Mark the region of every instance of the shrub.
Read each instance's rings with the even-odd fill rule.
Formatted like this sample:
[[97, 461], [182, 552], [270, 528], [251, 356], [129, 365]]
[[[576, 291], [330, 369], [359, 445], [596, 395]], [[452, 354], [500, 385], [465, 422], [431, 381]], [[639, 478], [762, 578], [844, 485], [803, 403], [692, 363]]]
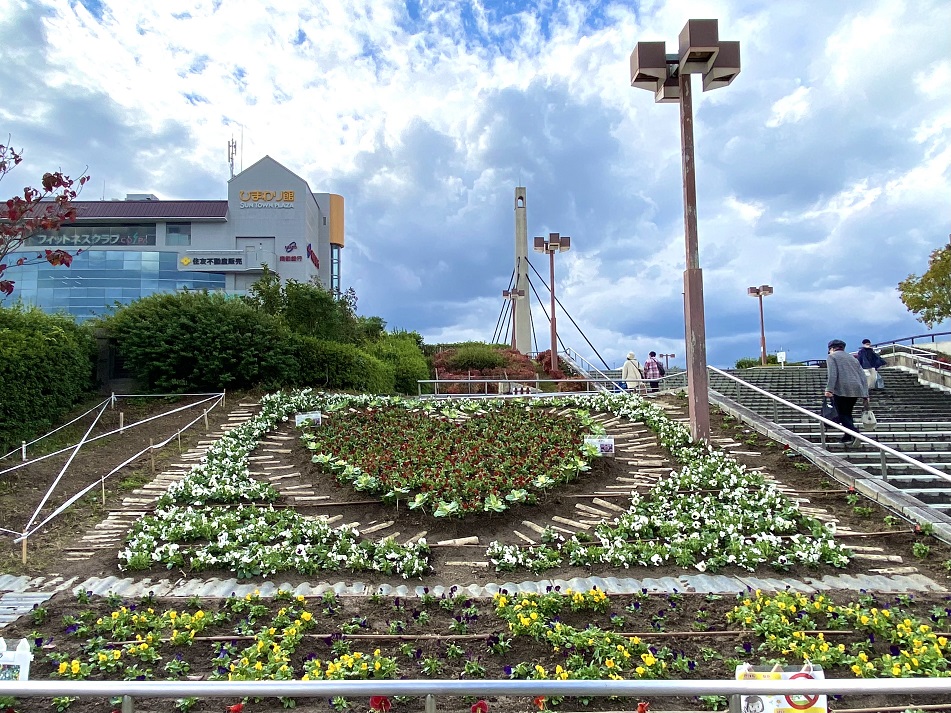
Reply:
[[471, 343], [458, 347], [447, 360], [447, 366], [454, 372], [469, 370], [483, 370], [502, 367], [506, 362], [505, 357], [498, 348], [486, 344]]
[[299, 364], [301, 376], [301, 385], [382, 394], [393, 394], [395, 381], [393, 367], [352, 345], [321, 340], [306, 336], [297, 336], [296, 341], [296, 357]]
[[[735, 366], [736, 369], [743, 369], [761, 366], [761, 357], [748, 357], [737, 360]], [[767, 366], [778, 366], [779, 364], [776, 354], [767, 354]]]
[[48, 430], [92, 389], [95, 360], [95, 343], [89, 331], [79, 326], [68, 316], [46, 314], [37, 309], [0, 308], [0, 450], [6, 452], [18, 444]]
[[395, 383], [395, 390], [400, 393], [407, 394], [418, 394], [418, 380], [423, 380], [429, 378], [429, 369], [425, 358], [419, 346], [416, 333], [396, 332], [385, 334], [367, 349], [370, 353], [388, 365], [394, 370]]
[[104, 320], [104, 325], [114, 337], [130, 371], [145, 388], [158, 391], [211, 390], [260, 386], [274, 388], [297, 383], [301, 377], [294, 355], [293, 335], [274, 317], [258, 311], [239, 299], [231, 299], [220, 293], [182, 292], [151, 295], [119, 308], [117, 312]]

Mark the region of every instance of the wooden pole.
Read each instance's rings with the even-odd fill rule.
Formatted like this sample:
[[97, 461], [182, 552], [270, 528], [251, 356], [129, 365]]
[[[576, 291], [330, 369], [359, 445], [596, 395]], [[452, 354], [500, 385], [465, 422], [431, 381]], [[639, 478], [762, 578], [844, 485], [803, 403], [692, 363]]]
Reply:
[[120, 434], [124, 429], [124, 412], [120, 411], [119, 414], [119, 428]]
[[203, 410], [204, 424], [205, 430], [207, 431], [209, 430], [208, 415], [208, 411], [209, 410], [205, 409]]
[[156, 470], [154, 452], [154, 442], [152, 438], [150, 438], [150, 450], [151, 472], [154, 474]]
[[27, 565], [27, 540], [25, 537], [22, 541], [21, 554], [21, 560], [23, 565]]

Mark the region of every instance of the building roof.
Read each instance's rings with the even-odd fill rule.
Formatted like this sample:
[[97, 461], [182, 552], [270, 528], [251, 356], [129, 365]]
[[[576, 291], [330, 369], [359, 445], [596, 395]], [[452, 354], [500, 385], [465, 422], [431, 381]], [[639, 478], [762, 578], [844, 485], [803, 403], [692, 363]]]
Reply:
[[120, 200], [118, 201], [75, 201], [70, 204], [76, 207], [76, 221], [95, 220], [121, 220], [128, 219], [143, 220], [187, 220], [198, 219], [224, 221], [228, 216], [228, 200], [169, 200], [165, 201], [141, 200]]

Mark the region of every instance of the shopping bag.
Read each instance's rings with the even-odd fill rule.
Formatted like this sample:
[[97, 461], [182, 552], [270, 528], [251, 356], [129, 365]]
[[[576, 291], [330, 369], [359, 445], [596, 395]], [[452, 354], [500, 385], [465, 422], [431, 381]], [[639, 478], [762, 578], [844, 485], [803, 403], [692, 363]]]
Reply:
[[832, 421], [838, 422], [839, 416], [834, 404], [830, 398], [824, 396], [823, 399], [820, 414], [822, 417]]
[[861, 421], [863, 427], [869, 430], [874, 430], [877, 424], [877, 420], [871, 408], [863, 410]]
[[878, 375], [877, 369], [873, 368], [864, 369], [865, 374], [867, 383], [867, 387], [870, 389], [874, 388], [877, 381]]
[[876, 382], [874, 388], [880, 390], [885, 390], [885, 385], [881, 373], [876, 370]]

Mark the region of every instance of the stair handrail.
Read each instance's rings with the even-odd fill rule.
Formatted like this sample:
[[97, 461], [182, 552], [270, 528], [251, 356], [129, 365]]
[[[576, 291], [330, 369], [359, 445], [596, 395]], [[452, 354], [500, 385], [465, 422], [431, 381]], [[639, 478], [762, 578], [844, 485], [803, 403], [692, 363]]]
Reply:
[[[600, 379], [604, 379], [615, 383], [617, 382], [609, 377], [599, 368], [572, 348], [569, 347], [564, 350], [563, 355], [575, 369], [581, 372], [582, 376], [589, 377], [590, 375], [589, 371], [593, 371]], [[602, 391], [611, 391], [603, 382], [596, 383], [596, 388]]]
[[[708, 371], [722, 376], [750, 389], [755, 392], [766, 396], [775, 401], [780, 405], [786, 406], [817, 421], [826, 426], [831, 426], [835, 429], [853, 436], [858, 440], [871, 446], [882, 454], [882, 462], [884, 470], [884, 454], [892, 455], [905, 462], [951, 483], [951, 475], [910, 457], [905, 454], [868, 437], [859, 432], [848, 431], [840, 425], [785, 399], [743, 380], [716, 367], [708, 366]], [[717, 391], [711, 385], [710, 390], [725, 398], [730, 398]], [[887, 473], [883, 473], [883, 479], [887, 482]]]

